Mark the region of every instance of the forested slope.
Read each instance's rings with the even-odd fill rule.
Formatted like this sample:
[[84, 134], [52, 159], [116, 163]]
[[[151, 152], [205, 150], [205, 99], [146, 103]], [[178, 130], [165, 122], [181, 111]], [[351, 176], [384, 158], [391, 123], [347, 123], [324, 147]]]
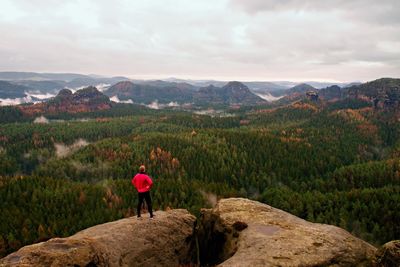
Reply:
[[0, 156], [1, 160], [0, 213], [6, 215], [0, 223], [0, 254], [4, 255], [24, 245], [56, 236], [66, 236], [95, 224], [133, 215], [137, 195], [129, 181], [140, 164], [146, 164], [155, 184], [152, 194], [156, 209], [187, 208], [196, 214], [200, 208], [211, 204], [215, 197], [243, 196], [264, 202], [312, 221], [338, 225], [366, 240], [378, 244], [400, 238], [400, 230], [397, 222], [400, 221], [400, 144], [398, 140], [400, 130], [394, 113], [380, 112], [364, 106], [326, 106], [305, 101], [277, 108], [238, 110], [232, 117], [220, 118], [173, 111], [163, 112], [122, 113], [118, 116], [102, 113], [87, 120], [50, 121], [47, 125], [27, 122], [2, 124], [0, 130]]

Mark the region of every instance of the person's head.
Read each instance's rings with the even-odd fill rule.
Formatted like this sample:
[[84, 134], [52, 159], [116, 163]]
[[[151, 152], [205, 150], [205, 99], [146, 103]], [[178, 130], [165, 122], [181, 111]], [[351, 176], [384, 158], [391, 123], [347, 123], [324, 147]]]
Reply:
[[139, 168], [139, 172], [141, 173], [145, 173], [146, 170], [145, 165], [141, 165]]

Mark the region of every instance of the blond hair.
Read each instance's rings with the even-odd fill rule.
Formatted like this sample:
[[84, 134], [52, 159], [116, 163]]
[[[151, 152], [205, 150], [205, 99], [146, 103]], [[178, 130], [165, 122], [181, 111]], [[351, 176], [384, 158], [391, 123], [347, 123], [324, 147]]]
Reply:
[[139, 172], [144, 173], [146, 169], [145, 166], [146, 165], [141, 165], [139, 168]]

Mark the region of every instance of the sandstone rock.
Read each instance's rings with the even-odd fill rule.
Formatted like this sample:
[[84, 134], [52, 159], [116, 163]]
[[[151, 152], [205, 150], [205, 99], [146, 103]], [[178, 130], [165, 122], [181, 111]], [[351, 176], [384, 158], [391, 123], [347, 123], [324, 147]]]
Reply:
[[285, 212], [255, 201], [238, 198], [220, 200], [214, 209], [202, 210], [199, 225], [194, 229], [196, 218], [185, 210], [158, 211], [154, 220], [146, 218], [139, 220], [134, 217], [92, 227], [67, 238], [55, 238], [45, 242], [24, 247], [0, 260], [0, 267], [7, 266], [177, 266], [192, 266], [200, 263], [206, 266], [260, 266], [367, 266], [371, 264], [376, 248], [352, 235], [343, 229], [333, 226], [308, 222]]
[[196, 218], [185, 210], [172, 210], [167, 212], [157, 211], [154, 221], [144, 217], [140, 220], [135, 217], [120, 220], [95, 226], [82, 231], [68, 238], [55, 238], [45, 242], [24, 247], [0, 260], [0, 266], [98, 266], [176, 266], [182, 263], [187, 263], [188, 250]]
[[374, 266], [385, 267], [400, 266], [400, 240], [394, 240], [385, 244], [376, 252], [376, 256], [374, 262]]
[[[377, 248], [353, 236], [346, 231], [338, 227], [323, 224], [311, 223], [283, 211], [264, 204], [246, 199], [232, 198], [220, 200], [215, 209], [210, 212], [218, 214], [226, 230], [220, 230], [216, 232], [225, 232], [225, 239], [228, 247], [222, 253], [222, 263], [218, 266], [369, 266]], [[235, 225], [247, 225], [247, 227], [240, 227], [241, 231], [236, 239], [232, 231]], [[233, 254], [233, 256], [225, 260], [227, 253]]]

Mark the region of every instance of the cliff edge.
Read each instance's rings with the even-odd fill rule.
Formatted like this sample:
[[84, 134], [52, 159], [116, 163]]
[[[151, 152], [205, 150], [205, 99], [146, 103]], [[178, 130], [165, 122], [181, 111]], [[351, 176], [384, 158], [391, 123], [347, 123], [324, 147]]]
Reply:
[[202, 209], [199, 220], [185, 210], [156, 211], [154, 221], [146, 217], [140, 220], [133, 217], [91, 227], [67, 238], [54, 238], [49, 241], [24, 247], [0, 260], [0, 266], [93, 266], [241, 266], [371, 266], [377, 249], [373, 246], [353, 236], [348, 232], [338, 227], [322, 224], [308, 222], [290, 214], [262, 203], [241, 198], [221, 199], [214, 209]]
[[176, 266], [187, 262], [188, 249], [196, 218], [185, 210], [180, 209], [168, 211], [156, 211], [154, 221], [145, 216], [141, 219], [133, 217], [99, 225], [86, 229], [72, 236], [65, 238], [53, 238], [48, 241], [24, 247], [0, 260], [0, 266], [49, 266], [53, 267], [64, 266], [92, 266]]
[[369, 266], [377, 249], [364, 241], [353, 236], [348, 232], [336, 226], [308, 222], [286, 212], [258, 202], [240, 198], [221, 199], [215, 208], [202, 211], [201, 225], [199, 235], [201, 236], [205, 233], [205, 237], [199, 239], [204, 241], [203, 246], [214, 243], [220, 243], [213, 254], [207, 252], [200, 254], [204, 261], [226, 267], [231, 266]]

